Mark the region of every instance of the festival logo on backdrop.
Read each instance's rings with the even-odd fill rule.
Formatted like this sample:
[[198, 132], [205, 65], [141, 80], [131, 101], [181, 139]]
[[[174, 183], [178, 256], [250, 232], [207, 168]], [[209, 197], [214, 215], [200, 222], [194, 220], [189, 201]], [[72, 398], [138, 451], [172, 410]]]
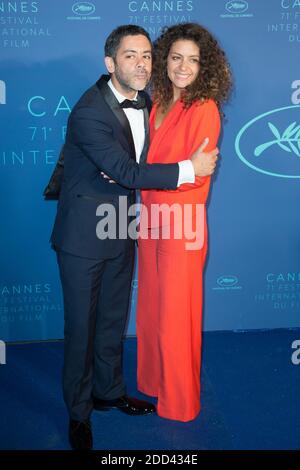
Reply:
[[29, 48], [32, 46], [38, 41], [40, 42], [42, 38], [48, 38], [51, 36], [51, 32], [46, 23], [45, 25], [46, 15], [42, 20], [40, 13], [40, 2], [36, 1], [31, 2], [25, 1], [16, 1], [12, 2], [6, 1], [0, 3], [0, 22], [1, 26], [0, 35], [0, 48], [18, 48], [16, 49]]
[[[296, 43], [300, 44], [300, 0], [277, 0], [278, 16], [278, 21], [272, 22], [267, 23], [267, 33], [275, 35], [283, 37], [285, 41], [286, 40], [291, 43]], [[274, 5], [271, 6], [274, 12]]]
[[236, 137], [235, 146], [236, 153], [242, 162], [254, 171], [270, 176], [286, 178], [300, 178], [300, 105], [294, 105], [271, 110], [253, 118], [243, 126]]
[[27, 284], [5, 285], [0, 286], [0, 325], [2, 325], [2, 331], [6, 326], [18, 324], [42, 324], [47, 320], [47, 315], [56, 313], [62, 311], [62, 307], [53, 297], [55, 294], [50, 283], [38, 284], [29, 283]]
[[67, 119], [71, 111], [71, 105], [68, 100], [64, 95], [58, 95], [55, 100], [49, 98], [46, 94], [31, 96], [25, 99], [24, 108], [27, 109], [27, 116], [24, 115], [26, 141], [21, 148], [19, 145], [20, 141], [13, 141], [14, 148], [8, 150], [3, 148], [0, 153], [0, 166], [7, 167], [13, 166], [18, 167], [31, 166], [39, 169], [41, 165], [54, 165], [57, 161], [59, 150], [57, 150], [57, 142], [61, 142], [61, 146], [65, 139]]
[[250, 11], [249, 2], [248, 2], [244, 0], [230, 0], [232, 1], [227, 1], [224, 6], [224, 12], [219, 16], [222, 18], [251, 18], [255, 15]]
[[239, 285], [239, 280], [237, 276], [233, 275], [222, 275], [217, 278], [217, 285], [212, 288], [213, 290], [224, 291], [241, 290], [242, 288], [243, 287]]
[[86, 16], [90, 15], [94, 13], [96, 9], [94, 4], [87, 2], [76, 2], [72, 7], [72, 9], [73, 13], [82, 16]]
[[265, 285], [260, 292], [255, 293], [254, 298], [256, 304], [265, 308], [271, 308], [282, 311], [288, 310], [299, 311], [300, 307], [300, 272], [278, 272], [280, 273], [268, 272], [265, 277]]
[[163, 0], [158, 2], [149, 0], [147, 1], [134, 0], [136, 1], [129, 0], [128, 5], [129, 19], [129, 23], [133, 24], [137, 24], [143, 27], [148, 31], [149, 35], [153, 38], [157, 37], [165, 26], [167, 26], [184, 22], [198, 21], [195, 15], [195, 10], [196, 4], [195, 0], [177, 0], [173, 1]]
[[67, 17], [67, 20], [82, 21], [100, 20], [101, 18], [100, 16], [96, 16], [96, 7], [94, 3], [90, 2], [77, 2], [72, 5], [71, 10], [71, 11], [73, 15]]
[[249, 6], [247, 2], [248, 1], [240, 0], [232, 0], [228, 2], [225, 7], [228, 12], [237, 14], [236, 13], [240, 14], [245, 12], [248, 10]]

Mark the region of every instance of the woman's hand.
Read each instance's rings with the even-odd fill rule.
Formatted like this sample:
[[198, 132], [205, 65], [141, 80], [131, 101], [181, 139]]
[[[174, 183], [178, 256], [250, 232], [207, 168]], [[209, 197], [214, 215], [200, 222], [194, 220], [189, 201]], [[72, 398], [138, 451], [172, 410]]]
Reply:
[[200, 177], [212, 175], [214, 173], [217, 161], [219, 150], [216, 148], [210, 152], [203, 152], [209, 141], [207, 137], [201, 145], [193, 154], [191, 158], [194, 167], [195, 175]]

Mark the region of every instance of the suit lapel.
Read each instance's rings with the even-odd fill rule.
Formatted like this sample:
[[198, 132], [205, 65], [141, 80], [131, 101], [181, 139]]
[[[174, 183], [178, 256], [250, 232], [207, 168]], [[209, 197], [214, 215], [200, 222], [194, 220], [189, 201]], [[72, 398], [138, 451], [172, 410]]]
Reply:
[[149, 149], [150, 140], [149, 133], [149, 113], [148, 108], [144, 108], [143, 110], [144, 116], [144, 120], [145, 138], [144, 145], [140, 158], [140, 163], [146, 163], [148, 149]]
[[109, 76], [103, 75], [97, 82], [96, 84], [100, 91], [105, 101], [117, 119], [121, 126], [126, 138], [129, 145], [132, 158], [136, 159], [136, 156], [134, 142], [129, 122], [123, 110], [120, 106], [118, 101], [110, 88], [107, 84], [108, 79], [109, 81]]

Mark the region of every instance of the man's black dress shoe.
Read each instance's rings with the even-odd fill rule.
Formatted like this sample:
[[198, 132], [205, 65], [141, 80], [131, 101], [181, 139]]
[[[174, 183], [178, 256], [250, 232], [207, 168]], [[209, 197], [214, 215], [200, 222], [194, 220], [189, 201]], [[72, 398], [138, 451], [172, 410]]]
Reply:
[[156, 410], [155, 406], [151, 403], [127, 396], [126, 394], [121, 397], [113, 400], [105, 400], [99, 399], [95, 397], [93, 398], [94, 404], [94, 409], [98, 411], [106, 411], [110, 409], [116, 408], [125, 413], [129, 415], [144, 415], [154, 413]]
[[93, 440], [92, 435], [91, 424], [89, 420], [81, 422], [74, 420], [70, 420], [69, 427], [69, 438], [70, 444], [73, 450], [91, 450], [93, 446]]

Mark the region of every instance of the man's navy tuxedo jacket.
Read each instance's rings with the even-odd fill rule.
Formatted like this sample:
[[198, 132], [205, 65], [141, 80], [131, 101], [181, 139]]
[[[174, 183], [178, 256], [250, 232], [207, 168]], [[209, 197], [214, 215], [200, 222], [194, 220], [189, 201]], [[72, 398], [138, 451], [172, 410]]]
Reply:
[[[118, 220], [119, 196], [127, 196], [129, 204], [134, 202], [134, 189], [176, 189], [179, 171], [178, 164], [146, 164], [146, 156], [149, 144], [149, 130], [148, 125], [150, 100], [146, 92], [139, 92], [146, 100], [148, 108], [144, 110], [145, 133], [145, 145], [140, 160], [140, 164], [137, 164], [133, 139], [129, 123], [125, 114], [107, 83], [109, 76], [102, 76], [97, 83], [85, 92], [73, 109], [69, 117], [64, 152], [64, 177], [58, 203], [57, 213], [51, 239], [51, 243], [58, 249], [85, 258], [100, 259], [110, 251], [112, 255], [124, 247], [125, 240], [100, 240], [96, 234], [96, 224], [100, 220], [96, 213], [97, 207], [103, 203], [112, 203], [115, 207]], [[117, 184], [110, 183], [100, 175], [101, 171], [110, 176]]]

